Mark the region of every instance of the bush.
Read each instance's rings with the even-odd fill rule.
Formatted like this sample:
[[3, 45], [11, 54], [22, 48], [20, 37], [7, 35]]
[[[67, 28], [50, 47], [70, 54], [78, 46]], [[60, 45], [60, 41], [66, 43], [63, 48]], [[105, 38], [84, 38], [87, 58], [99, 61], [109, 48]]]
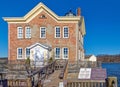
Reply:
[[25, 62], [27, 65], [30, 65], [30, 58], [28, 56]]
[[53, 62], [53, 58], [51, 56], [48, 62], [51, 63]]

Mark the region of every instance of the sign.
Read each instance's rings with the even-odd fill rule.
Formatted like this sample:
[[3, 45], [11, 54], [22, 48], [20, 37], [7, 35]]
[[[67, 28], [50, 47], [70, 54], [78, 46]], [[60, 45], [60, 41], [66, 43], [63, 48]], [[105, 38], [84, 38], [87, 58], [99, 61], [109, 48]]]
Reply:
[[91, 75], [91, 68], [81, 68], [78, 76], [78, 79], [90, 79]]
[[78, 79], [83, 80], [83, 79], [86, 80], [86, 79], [89, 80], [104, 80], [104, 82], [107, 77], [106, 73], [106, 69], [98, 68], [81, 68], [78, 75]]
[[107, 77], [106, 73], [106, 69], [98, 68], [92, 68], [91, 79], [92, 80], [105, 80]]

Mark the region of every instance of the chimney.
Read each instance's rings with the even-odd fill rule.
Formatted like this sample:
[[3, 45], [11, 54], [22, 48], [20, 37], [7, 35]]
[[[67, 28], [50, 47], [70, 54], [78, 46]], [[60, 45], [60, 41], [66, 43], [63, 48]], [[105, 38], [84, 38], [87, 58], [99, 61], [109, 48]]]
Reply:
[[77, 10], [77, 16], [81, 16], [81, 9], [79, 7]]

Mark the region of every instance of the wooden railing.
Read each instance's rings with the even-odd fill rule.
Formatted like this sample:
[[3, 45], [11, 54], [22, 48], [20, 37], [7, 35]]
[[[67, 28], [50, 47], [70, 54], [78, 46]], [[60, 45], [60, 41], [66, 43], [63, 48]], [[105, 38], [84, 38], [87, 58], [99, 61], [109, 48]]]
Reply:
[[62, 70], [63, 69], [65, 65], [67, 60], [63, 59], [57, 59], [55, 65], [55, 69], [58, 70]]
[[8, 61], [7, 65], [8, 69], [6, 77], [8, 83], [8, 87], [29, 87], [28, 84], [28, 79], [26, 75], [27, 75], [27, 71], [25, 65], [25, 60], [18, 60], [20, 61], [16, 60], [11, 60], [13, 61]]
[[26, 79], [16, 79], [18, 80], [14, 79], [10, 79], [9, 81], [8, 79], [8, 87], [29, 87], [28, 84], [28, 80]]
[[[64, 77], [64, 76], [66, 69], [67, 65], [67, 61], [65, 60], [56, 60], [51, 63], [47, 64], [48, 65], [44, 65], [41, 67], [36, 67], [35, 68], [34, 63], [32, 63], [29, 65], [25, 63], [25, 60], [11, 60], [13, 61], [8, 61], [7, 65], [8, 73], [7, 75], [8, 87], [36, 87], [37, 85], [42, 86], [45, 79], [47, 79], [49, 75], [53, 73], [56, 70], [61, 70], [61, 72], [58, 78], [63, 79]], [[34, 65], [31, 65], [32, 64]]]
[[69, 61], [68, 64], [68, 72], [71, 73], [78, 73], [80, 68], [101, 68], [101, 62], [97, 62], [83, 61]]
[[63, 66], [63, 70], [62, 68], [59, 76], [60, 79], [63, 79], [65, 76], [67, 68], [68, 63], [67, 59], [64, 65]]
[[55, 61], [39, 69], [38, 69], [27, 76], [32, 79], [32, 86], [37, 86], [37, 85], [41, 86], [45, 83], [43, 83], [45, 79], [47, 79], [51, 73], [52, 74], [55, 70], [61, 70], [60, 74], [58, 78], [63, 79], [65, 76], [67, 66], [68, 62], [67, 60], [55, 60]]
[[31, 72], [33, 73], [28, 74], [28, 78], [32, 79], [30, 80], [32, 81], [28, 83], [32, 83], [32, 86], [30, 87], [36, 87], [37, 85], [41, 86], [44, 84], [42, 83], [47, 77], [48, 79], [48, 76], [54, 72], [55, 68], [55, 61], [43, 67], [36, 69], [36, 71]]
[[[50, 74], [54, 72], [55, 68], [55, 61], [52, 61], [54, 62], [47, 64], [49, 65], [45, 65], [41, 67], [40, 65], [40, 67], [36, 67], [36, 66], [30, 64], [35, 64], [33, 63], [29, 64], [31, 65], [25, 63], [25, 60], [19, 60], [21, 61], [13, 60], [12, 61], [8, 61], [7, 66], [8, 71], [6, 72], [8, 73], [6, 77], [8, 78], [6, 78], [8, 82], [8, 87], [35, 87], [39, 84], [40, 85], [42, 85], [42, 81], [47, 78]], [[35, 61], [30, 61], [33, 62]]]
[[105, 83], [97, 82], [66, 82], [68, 83], [64, 86], [67, 87], [106, 87], [106, 84]]
[[79, 81], [78, 76], [80, 69], [81, 68], [101, 68], [101, 62], [95, 62], [81, 61], [70, 61], [68, 62], [67, 71], [68, 69], [67, 74], [67, 78], [64, 82], [64, 86], [67, 87], [106, 87], [106, 83], [105, 80], [89, 80], [91, 79], [85, 80], [86, 79], [80, 80]]

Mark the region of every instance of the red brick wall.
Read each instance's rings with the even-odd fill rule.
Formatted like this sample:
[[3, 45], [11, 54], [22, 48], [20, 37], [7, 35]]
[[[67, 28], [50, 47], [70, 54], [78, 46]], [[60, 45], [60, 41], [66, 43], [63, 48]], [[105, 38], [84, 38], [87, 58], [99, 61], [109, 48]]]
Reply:
[[[9, 24], [9, 39], [10, 43], [9, 45], [9, 49], [8, 51], [10, 52], [9, 56], [9, 60], [16, 60], [17, 56], [17, 49], [18, 47], [22, 47], [23, 49], [23, 53], [25, 53], [25, 48], [31, 45], [36, 43], [40, 43], [44, 44], [44, 43], [52, 46], [52, 48], [58, 47], [62, 48], [63, 47], [68, 47], [69, 49], [69, 58], [72, 62], [76, 57], [76, 23], [64, 23], [56, 22], [54, 19], [44, 12], [42, 12], [38, 15], [28, 23], [16, 23], [12, 24], [14, 23]], [[26, 39], [25, 36], [25, 28], [28, 24], [31, 28], [32, 35], [31, 39]], [[61, 28], [61, 38], [57, 39], [59, 38], [54, 38], [55, 34], [55, 26], [60, 26]], [[18, 39], [17, 36], [17, 27], [19, 27], [19, 26], [23, 27], [23, 39]], [[64, 37], [63, 39], [63, 28], [64, 26], [68, 26], [69, 28], [69, 38], [65, 39]], [[44, 27], [48, 28], [46, 30], [46, 37], [45, 39], [41, 39], [40, 36], [40, 27]], [[44, 19], [40, 18], [41, 13], [42, 14], [45, 14], [46, 18]]]

